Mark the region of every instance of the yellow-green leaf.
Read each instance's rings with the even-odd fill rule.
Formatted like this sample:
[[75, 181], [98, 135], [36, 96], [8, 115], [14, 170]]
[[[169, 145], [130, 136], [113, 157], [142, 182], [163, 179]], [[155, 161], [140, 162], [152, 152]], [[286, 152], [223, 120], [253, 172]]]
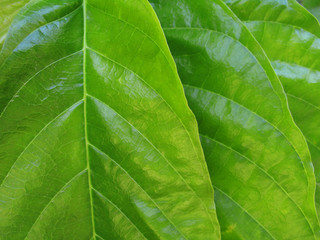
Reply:
[[[215, 199], [223, 239], [255, 239], [296, 239], [303, 240], [319, 238], [319, 225], [314, 205], [314, 197], [315, 179], [307, 144], [301, 132], [294, 122], [288, 107], [287, 99], [280, 82], [262, 48], [248, 30], [221, 0], [199, 0], [195, 1], [181, 0], [150, 0], [165, 31], [166, 37], [178, 68], [179, 75], [183, 83], [188, 101], [197, 118], [203, 147], [215, 191]], [[251, 7], [247, 6], [243, 11], [252, 15]], [[312, 19], [306, 11], [301, 17], [307, 16]], [[285, 18], [292, 13], [283, 12]], [[239, 4], [246, 1], [235, 1]], [[309, 26], [310, 30], [317, 27]], [[274, 14], [270, 9], [269, 14]], [[256, 1], [250, 1], [253, 5]]]
[[216, 217], [211, 183], [201, 147], [195, 118], [188, 107], [176, 69], [157, 18], [147, 0], [49, 0], [37, 0], [29, 3], [17, 16], [12, 25], [1, 55], [0, 84], [0, 238], [13, 240], [28, 239], [74, 239], [78, 240], [99, 239], [219, 239], [219, 227]]
[[[229, 5], [244, 22], [254, 35], [264, 49], [282, 83], [288, 99], [291, 112], [296, 122], [304, 134], [308, 143], [311, 154], [317, 180], [316, 206], [319, 214], [320, 210], [320, 107], [320, 26], [317, 20], [294, 0], [290, 0], [287, 4], [276, 1], [259, 1], [259, 6], [252, 10], [252, 14], [243, 15], [244, 9], [248, 8], [250, 0], [244, 1], [241, 4], [237, 2], [228, 0]], [[282, 9], [281, 12], [270, 14], [276, 7]], [[286, 15], [285, 22], [283, 16]], [[296, 16], [306, 16], [300, 18]]]

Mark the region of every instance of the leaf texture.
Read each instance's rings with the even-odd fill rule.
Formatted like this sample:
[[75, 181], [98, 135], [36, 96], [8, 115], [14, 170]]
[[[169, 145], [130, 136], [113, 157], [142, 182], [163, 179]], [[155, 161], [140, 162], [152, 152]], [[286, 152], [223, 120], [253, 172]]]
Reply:
[[[249, 5], [251, 1], [243, 1], [241, 3], [235, 2], [229, 2], [231, 8], [239, 15], [264, 49], [281, 81], [286, 92], [292, 114], [296, 122], [304, 134], [308, 143], [315, 169], [317, 184], [316, 203], [318, 214], [320, 213], [320, 100], [319, 96], [320, 92], [320, 26], [316, 19], [309, 14], [295, 1], [290, 1], [286, 4], [281, 4], [276, 1], [270, 1], [267, 3], [260, 1], [260, 5], [252, 10], [252, 14], [246, 16], [241, 14]], [[274, 11], [274, 4], [278, 4], [278, 8], [283, 10], [271, 17], [269, 12]], [[293, 12], [286, 17], [286, 21], [283, 21], [282, 15], [287, 12]], [[296, 18], [297, 15], [301, 16], [305, 15], [305, 18]]]
[[319, 239], [319, 226], [314, 205], [314, 197], [315, 179], [307, 144], [302, 134], [293, 121], [282, 86], [262, 48], [247, 29], [221, 0], [180, 1], [150, 0], [165, 31], [168, 43], [177, 65], [179, 74], [184, 86], [188, 102], [198, 121], [201, 139], [215, 192], [218, 218], [221, 228], [222, 239]]
[[304, 0], [300, 2], [302, 3], [301, 4], [306, 8], [319, 20], [320, 18], [320, 3], [319, 1], [309, 0]]
[[24, 5], [30, 1], [28, 0], [0, 0], [0, 50], [1, 50], [3, 43], [9, 29], [9, 27], [14, 17], [18, 12]]
[[206, 239], [219, 239], [220, 231], [215, 212], [212, 187], [201, 147], [195, 118], [188, 107], [178, 75], [159, 23], [149, 3], [143, 0], [81, 0], [39, 0], [30, 2], [16, 17], [8, 35], [1, 56], [0, 80], [0, 239]]

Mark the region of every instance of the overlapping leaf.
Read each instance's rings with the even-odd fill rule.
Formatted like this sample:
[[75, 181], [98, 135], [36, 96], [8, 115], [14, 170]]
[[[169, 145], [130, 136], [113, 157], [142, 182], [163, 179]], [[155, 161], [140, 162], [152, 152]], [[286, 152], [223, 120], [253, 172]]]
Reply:
[[[223, 239], [319, 239], [319, 226], [314, 205], [315, 178], [306, 141], [292, 119], [283, 89], [269, 61], [258, 43], [247, 29], [222, 1], [216, 0], [200, 0], [196, 1], [178, 0], [151, 0], [165, 32], [171, 50], [175, 59], [180, 77], [184, 85], [188, 101], [197, 118], [203, 147], [215, 191], [218, 217], [221, 225]], [[303, 11], [301, 18], [312, 18], [309, 13]], [[286, 22], [289, 14], [284, 11], [283, 18]], [[246, 11], [252, 14], [251, 9], [247, 7]], [[317, 27], [309, 26], [311, 30]]]
[[88, 0], [83, 2], [79, 0], [39, 0], [30, 2], [18, 15], [11, 28], [2, 51], [0, 73], [0, 226], [1, 239], [187, 239], [219, 239], [219, 228], [215, 213], [212, 188], [204, 160], [195, 119], [187, 105], [175, 66], [156, 16], [148, 2], [143, 0]]
[[[304, 10], [296, 1], [288, 1], [288, 4], [280, 3], [276, 0], [272, 1], [259, 1], [258, 5], [254, 6], [250, 0], [240, 2], [234, 1], [232, 2], [228, 0], [229, 5], [235, 12], [245, 23], [254, 35], [264, 49], [281, 81], [286, 92], [290, 108], [293, 115], [294, 119], [306, 137], [314, 164], [317, 183], [316, 205], [319, 213], [320, 209], [320, 108], [320, 26], [316, 19]], [[250, 14], [244, 14], [247, 8], [251, 10]], [[274, 11], [276, 5], [276, 9], [281, 9], [281, 11]], [[299, 18], [295, 16], [306, 16]], [[283, 15], [286, 16], [284, 21]]]

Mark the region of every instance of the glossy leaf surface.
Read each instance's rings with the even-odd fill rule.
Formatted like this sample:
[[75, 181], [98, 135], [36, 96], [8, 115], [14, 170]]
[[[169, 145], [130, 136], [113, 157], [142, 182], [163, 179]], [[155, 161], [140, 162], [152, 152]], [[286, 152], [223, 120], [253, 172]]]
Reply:
[[[302, 16], [306, 11], [296, 1], [289, 1], [288, 6], [284, 4], [279, 4], [279, 8], [283, 11], [274, 14], [272, 18], [269, 16], [277, 1], [270, 1], [268, 5], [261, 1], [261, 7], [256, 7], [252, 14], [245, 16], [241, 14], [247, 8], [251, 1], [247, 0], [240, 4], [236, 2], [230, 4], [230, 6], [242, 19], [254, 35], [264, 49], [281, 81], [286, 92], [292, 114], [296, 122], [304, 134], [308, 143], [315, 169], [315, 173], [317, 180], [317, 184], [316, 203], [319, 214], [320, 212], [320, 110], [320, 26], [316, 19], [309, 14], [306, 18], [297, 19], [296, 16]], [[295, 9], [294, 14], [287, 15], [285, 23], [282, 19], [282, 14], [293, 11]]]
[[168, 1], [163, 0], [151, 0], [153, 6], [165, 31], [168, 42], [178, 68], [179, 75], [183, 83], [188, 101], [197, 118], [203, 147], [215, 191], [215, 198], [218, 216], [222, 232], [222, 239], [318, 239], [319, 227], [314, 204], [314, 196], [315, 180], [309, 152], [306, 141], [294, 122], [289, 111], [284, 91], [269, 61], [260, 46], [247, 29], [222, 1], [206, 0], [193, 1], [183, 0]]
[[0, 50], [1, 50], [3, 43], [9, 29], [9, 27], [14, 17], [25, 4], [29, 2], [29, 0], [0, 0]]
[[30, 2], [15, 19], [6, 40], [1, 57], [0, 78], [0, 232], [2, 239], [212, 239], [219, 239], [219, 226], [216, 218], [213, 197], [213, 190], [205, 163], [194, 116], [188, 107], [177, 72], [156, 16], [148, 2], [144, 0], [88, 0], [83, 2], [78, 0], [39, 0]]

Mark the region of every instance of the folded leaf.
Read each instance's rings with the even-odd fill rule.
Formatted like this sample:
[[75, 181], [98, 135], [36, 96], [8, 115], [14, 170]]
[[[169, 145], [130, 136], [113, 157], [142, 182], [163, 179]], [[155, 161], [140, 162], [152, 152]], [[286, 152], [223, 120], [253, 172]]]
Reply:
[[[261, 4], [252, 11], [252, 14], [246, 16], [242, 14], [251, 1], [247, 0], [240, 4], [235, 1], [233, 2], [228, 1], [231, 7], [242, 19], [254, 35], [264, 49], [282, 83], [288, 99], [290, 108], [293, 115], [294, 119], [304, 134], [308, 143], [315, 169], [315, 173], [317, 180], [317, 185], [316, 204], [319, 215], [320, 213], [320, 97], [320, 26], [316, 19], [309, 14], [295, 1], [289, 1], [288, 5], [279, 3], [275, 0], [267, 3], [261, 0]], [[279, 4], [278, 8], [283, 10], [280, 12], [269, 15], [274, 10], [275, 4]], [[282, 17], [286, 12], [290, 13], [284, 22]], [[306, 18], [295, 18], [302, 15], [306, 15]]]
[[314, 195], [315, 181], [309, 152], [305, 139], [293, 121], [282, 86], [263, 50], [247, 29], [222, 1], [216, 0], [200, 0], [196, 1], [180, 0], [150, 0], [165, 30], [167, 40], [177, 65], [179, 74], [184, 85], [188, 101], [197, 118], [203, 147], [215, 191], [218, 217], [221, 227], [223, 239], [318, 239], [319, 226], [314, 206]]
[[156, 16], [148, 2], [144, 0], [87, 0], [83, 1], [75, 0], [39, 0], [30, 2], [16, 18], [6, 39], [1, 58], [0, 81], [0, 234], [5, 239], [189, 239], [219, 239], [219, 226], [216, 218], [213, 197], [213, 192], [200, 143], [196, 121], [187, 104], [177, 72]]
[[0, 50], [1, 50], [4, 40], [8, 31], [10, 25], [14, 17], [17, 13], [25, 4], [29, 2], [29, 0], [0, 0]]

